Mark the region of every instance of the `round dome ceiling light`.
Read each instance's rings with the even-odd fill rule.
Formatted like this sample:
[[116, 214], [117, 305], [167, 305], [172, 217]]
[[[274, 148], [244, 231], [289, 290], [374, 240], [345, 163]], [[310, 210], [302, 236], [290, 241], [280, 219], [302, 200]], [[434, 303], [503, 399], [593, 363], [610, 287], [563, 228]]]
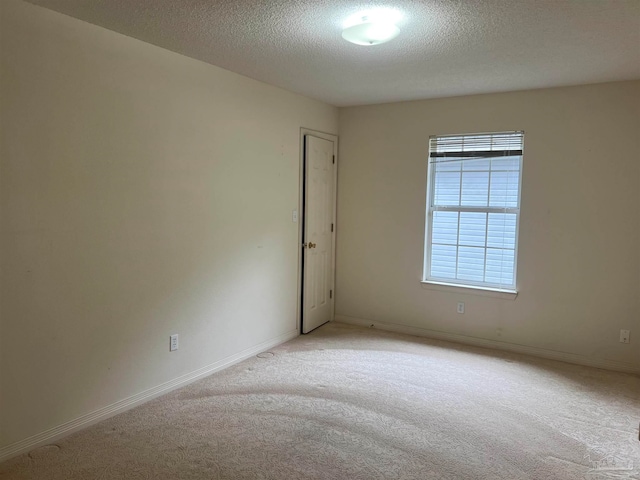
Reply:
[[400, 33], [400, 29], [391, 21], [378, 18], [373, 19], [368, 16], [363, 16], [360, 22], [354, 24], [344, 29], [341, 36], [346, 40], [354, 44], [368, 46], [380, 44], [390, 41]]

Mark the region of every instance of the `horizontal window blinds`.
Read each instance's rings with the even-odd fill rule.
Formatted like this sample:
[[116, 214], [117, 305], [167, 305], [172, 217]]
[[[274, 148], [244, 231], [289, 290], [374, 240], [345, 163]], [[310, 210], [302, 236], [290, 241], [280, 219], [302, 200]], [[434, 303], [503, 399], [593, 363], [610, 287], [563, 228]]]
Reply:
[[499, 156], [522, 155], [523, 143], [523, 132], [507, 132], [503, 133], [499, 133], [464, 135], [438, 136], [430, 138], [430, 157], [435, 158], [456, 157], [487, 156], [492, 157]]
[[429, 165], [429, 217], [427, 242], [426, 275], [427, 280], [511, 290], [515, 288], [517, 237], [519, 214], [520, 184], [523, 144], [523, 131], [498, 133], [431, 137], [430, 142]]

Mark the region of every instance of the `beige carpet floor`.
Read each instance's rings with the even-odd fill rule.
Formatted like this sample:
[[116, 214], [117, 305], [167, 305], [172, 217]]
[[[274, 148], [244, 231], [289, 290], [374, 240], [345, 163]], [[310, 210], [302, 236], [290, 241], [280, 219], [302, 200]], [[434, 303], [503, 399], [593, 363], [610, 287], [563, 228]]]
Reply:
[[256, 479], [273, 480], [306, 479], [358, 480], [391, 479], [511, 480], [538, 479], [577, 480], [640, 479], [640, 443], [637, 436], [640, 417], [640, 378], [630, 375], [333, 323], [204, 379], [58, 441], [0, 464], [0, 479], [199, 479]]

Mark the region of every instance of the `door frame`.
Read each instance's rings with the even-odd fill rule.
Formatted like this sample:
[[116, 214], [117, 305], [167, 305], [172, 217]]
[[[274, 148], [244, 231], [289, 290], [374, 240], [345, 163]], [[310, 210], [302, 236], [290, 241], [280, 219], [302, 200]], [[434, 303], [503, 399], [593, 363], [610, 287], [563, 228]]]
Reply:
[[302, 245], [303, 243], [305, 219], [304, 199], [305, 189], [305, 143], [304, 139], [305, 135], [312, 135], [333, 142], [333, 154], [335, 158], [335, 164], [333, 178], [333, 204], [332, 221], [334, 228], [332, 239], [331, 282], [333, 293], [331, 300], [331, 322], [335, 317], [335, 267], [336, 263], [337, 209], [337, 182], [338, 160], [338, 137], [337, 135], [301, 127], [300, 132], [299, 177], [298, 222], [297, 246], [298, 252], [298, 272], [297, 293], [296, 326], [299, 335], [302, 334], [303, 292], [303, 257], [304, 253]]

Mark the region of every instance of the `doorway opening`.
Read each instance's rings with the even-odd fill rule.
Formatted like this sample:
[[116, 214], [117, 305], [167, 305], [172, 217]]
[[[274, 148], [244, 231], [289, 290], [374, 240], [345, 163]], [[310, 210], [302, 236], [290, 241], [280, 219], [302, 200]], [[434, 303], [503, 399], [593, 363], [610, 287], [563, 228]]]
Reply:
[[337, 175], [337, 154], [338, 140], [337, 136], [301, 128], [301, 166], [300, 191], [301, 221], [299, 225], [300, 272], [299, 279], [300, 300], [299, 305], [300, 332], [306, 334], [334, 318], [336, 211]]

